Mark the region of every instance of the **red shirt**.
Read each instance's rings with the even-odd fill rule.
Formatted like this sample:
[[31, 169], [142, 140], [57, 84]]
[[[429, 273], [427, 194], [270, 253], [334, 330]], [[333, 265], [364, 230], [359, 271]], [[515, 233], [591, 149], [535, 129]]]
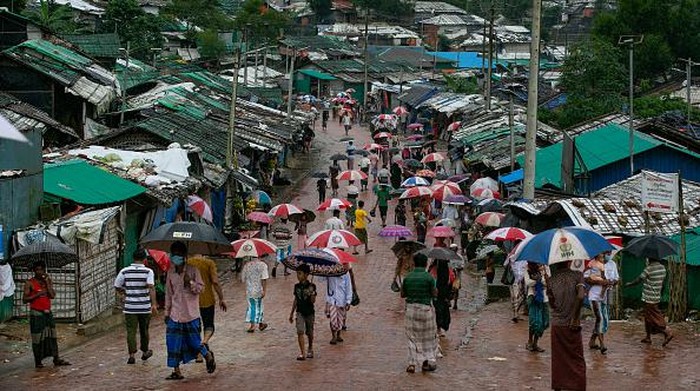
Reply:
[[[51, 310], [51, 299], [49, 298], [48, 294], [36, 298], [30, 302], [30, 309], [42, 312]], [[31, 285], [31, 289], [32, 295], [35, 291], [37, 293], [42, 291], [46, 291], [46, 287], [44, 285], [34, 278], [31, 278], [29, 281]]]

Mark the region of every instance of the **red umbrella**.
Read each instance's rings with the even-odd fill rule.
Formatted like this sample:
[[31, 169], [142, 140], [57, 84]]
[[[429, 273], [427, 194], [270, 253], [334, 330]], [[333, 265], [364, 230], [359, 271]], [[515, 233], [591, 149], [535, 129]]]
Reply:
[[280, 217], [286, 219], [290, 216], [288, 215], [304, 213], [303, 211], [295, 205], [287, 203], [283, 203], [276, 206], [271, 209], [268, 213], [269, 216], [276, 217]]
[[266, 240], [254, 238], [250, 239], [243, 239], [237, 240], [231, 243], [233, 247], [233, 252], [225, 254], [235, 258], [252, 257], [260, 257], [264, 255], [276, 253], [277, 247], [272, 243]]
[[347, 248], [362, 244], [362, 242], [352, 232], [345, 230], [322, 230], [311, 235], [308, 239], [306, 243], [308, 247], [331, 248]]
[[259, 211], [253, 211], [246, 216], [247, 220], [267, 224], [271, 224], [273, 220], [267, 213]]
[[336, 179], [341, 180], [346, 180], [351, 181], [367, 179], [369, 177], [364, 172], [356, 170], [346, 170], [342, 172], [336, 177]]
[[381, 114], [377, 116], [377, 120], [391, 121], [396, 120], [396, 117], [392, 114]]
[[420, 160], [422, 163], [439, 162], [445, 160], [445, 156], [441, 153], [436, 152], [428, 154]]
[[439, 181], [430, 187], [433, 192], [432, 197], [440, 201], [452, 195], [457, 195], [462, 194], [460, 187], [456, 183], [447, 181]]
[[241, 231], [237, 234], [239, 234], [241, 239], [244, 239], [257, 238], [260, 232], [259, 230], [247, 230], [245, 231]]
[[373, 136], [374, 139], [387, 138], [391, 138], [392, 136], [390, 133], [386, 132], [380, 132]]
[[427, 169], [423, 169], [416, 172], [416, 176], [424, 177], [433, 178], [436, 176], [435, 172], [432, 171]]
[[421, 129], [425, 126], [423, 124], [417, 123], [412, 123], [407, 126], [408, 129], [413, 130], [417, 129]]
[[164, 251], [150, 249], [147, 250], [149, 254], [154, 260], [160, 269], [164, 272], [168, 271], [170, 264], [170, 259], [168, 253]]
[[499, 227], [505, 217], [505, 215], [501, 213], [495, 212], [485, 212], [477, 216], [474, 221], [484, 226], [495, 227]]
[[337, 258], [338, 262], [345, 264], [349, 263], [353, 263], [357, 261], [355, 257], [341, 249], [335, 248], [325, 248], [322, 250], [332, 255], [336, 258]]
[[211, 208], [203, 199], [199, 197], [194, 195], [187, 196], [187, 207], [189, 208], [203, 219], [211, 223], [213, 220], [213, 216]]
[[363, 149], [368, 150], [381, 150], [385, 148], [381, 145], [376, 143], [367, 143], [363, 148]]
[[429, 230], [428, 235], [434, 237], [438, 238], [439, 237], [452, 237], [456, 236], [454, 231], [451, 227], [447, 226], [436, 226]]
[[471, 190], [470, 195], [475, 198], [478, 199], [496, 198], [500, 198], [500, 193], [496, 191], [486, 188], [477, 188]]
[[399, 107], [396, 107], [392, 110], [394, 114], [399, 115], [407, 114], [408, 112], [408, 111], [405, 107], [401, 106], [397, 106]]
[[420, 134], [419, 134], [408, 135], [407, 139], [413, 141], [418, 140], [424, 138], [424, 136]]
[[403, 192], [399, 198], [402, 199], [414, 198], [426, 196], [432, 196], [432, 191], [429, 187], [425, 186], [418, 186], [408, 189]]
[[496, 229], [483, 238], [496, 241], [510, 241], [523, 240], [533, 236], [530, 232], [519, 228], [513, 227], [504, 227]]
[[339, 209], [345, 209], [353, 205], [352, 203], [344, 199], [340, 198], [333, 198], [327, 200], [320, 204], [317, 210], [320, 211]]
[[461, 126], [461, 121], [455, 121], [448, 125], [447, 130], [449, 131], [453, 131], [458, 130]]

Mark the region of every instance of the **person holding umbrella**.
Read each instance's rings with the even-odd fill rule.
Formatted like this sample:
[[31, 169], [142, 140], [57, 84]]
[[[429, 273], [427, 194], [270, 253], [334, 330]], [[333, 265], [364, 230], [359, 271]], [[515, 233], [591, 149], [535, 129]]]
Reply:
[[167, 365], [174, 370], [166, 379], [171, 380], [180, 380], [184, 378], [180, 369], [180, 363], [186, 364], [200, 354], [205, 358], [207, 373], [214, 373], [216, 365], [213, 353], [203, 345], [200, 334], [201, 324], [199, 306], [199, 295], [205, 286], [198, 269], [186, 263], [188, 249], [184, 242], [175, 241], [170, 247], [170, 258], [172, 266], [168, 272], [166, 283], [166, 300], [165, 311], [167, 358]]
[[332, 196], [335, 197], [337, 196], [339, 185], [337, 177], [340, 172], [340, 167], [337, 160], [333, 160], [331, 166], [329, 166], [329, 175], [331, 183]]
[[[344, 341], [341, 335], [342, 330], [345, 325], [347, 313], [349, 311], [351, 303], [353, 299], [353, 292], [351, 279], [348, 272], [339, 276], [326, 277], [327, 289], [325, 315], [330, 321], [330, 329], [332, 333], [332, 337], [330, 344], [335, 345]], [[349, 264], [344, 264], [345, 269], [349, 271]]]
[[632, 286], [643, 282], [642, 299], [644, 306], [643, 314], [644, 314], [646, 337], [640, 341], [646, 344], [652, 344], [651, 334], [663, 334], [665, 338], [662, 344], [665, 347], [672, 340], [674, 336], [667, 324], [663, 314], [659, 308], [658, 305], [661, 300], [662, 291], [667, 272], [664, 266], [659, 259], [653, 258], [648, 258], [648, 264], [640, 275], [632, 281], [624, 285], [627, 286]]
[[42, 360], [47, 357], [53, 357], [53, 362], [55, 366], [62, 366], [71, 365], [70, 363], [59, 356], [57, 339], [56, 334], [55, 323], [51, 309], [51, 301], [55, 296], [55, 292], [52, 280], [46, 272], [46, 266], [45, 261], [41, 260], [36, 262], [32, 266], [32, 270], [35, 275], [26, 282], [23, 290], [23, 302], [29, 304], [30, 308], [29, 319], [29, 323], [32, 340], [32, 347], [36, 368], [43, 368]]

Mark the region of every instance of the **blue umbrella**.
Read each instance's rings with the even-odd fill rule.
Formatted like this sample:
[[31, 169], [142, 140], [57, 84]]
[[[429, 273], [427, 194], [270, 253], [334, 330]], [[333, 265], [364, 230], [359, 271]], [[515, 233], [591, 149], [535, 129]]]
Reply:
[[429, 186], [430, 184], [427, 180], [421, 177], [416, 176], [408, 178], [401, 183], [401, 187], [425, 186]]
[[261, 190], [257, 190], [252, 192], [249, 198], [254, 199], [260, 204], [265, 205], [270, 205], [272, 204], [271, 199], [271, 197], [265, 192]]
[[566, 227], [547, 230], [523, 241], [518, 250], [515, 261], [527, 261], [544, 264], [552, 264], [569, 261], [591, 259], [603, 252], [615, 249], [602, 235], [589, 229], [578, 227]]

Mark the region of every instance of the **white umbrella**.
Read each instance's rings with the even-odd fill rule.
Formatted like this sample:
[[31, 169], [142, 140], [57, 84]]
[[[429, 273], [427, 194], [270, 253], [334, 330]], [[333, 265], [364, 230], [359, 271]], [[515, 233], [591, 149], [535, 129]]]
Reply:
[[25, 143], [31, 144], [31, 142], [12, 124], [4, 116], [0, 115], [0, 138]]

